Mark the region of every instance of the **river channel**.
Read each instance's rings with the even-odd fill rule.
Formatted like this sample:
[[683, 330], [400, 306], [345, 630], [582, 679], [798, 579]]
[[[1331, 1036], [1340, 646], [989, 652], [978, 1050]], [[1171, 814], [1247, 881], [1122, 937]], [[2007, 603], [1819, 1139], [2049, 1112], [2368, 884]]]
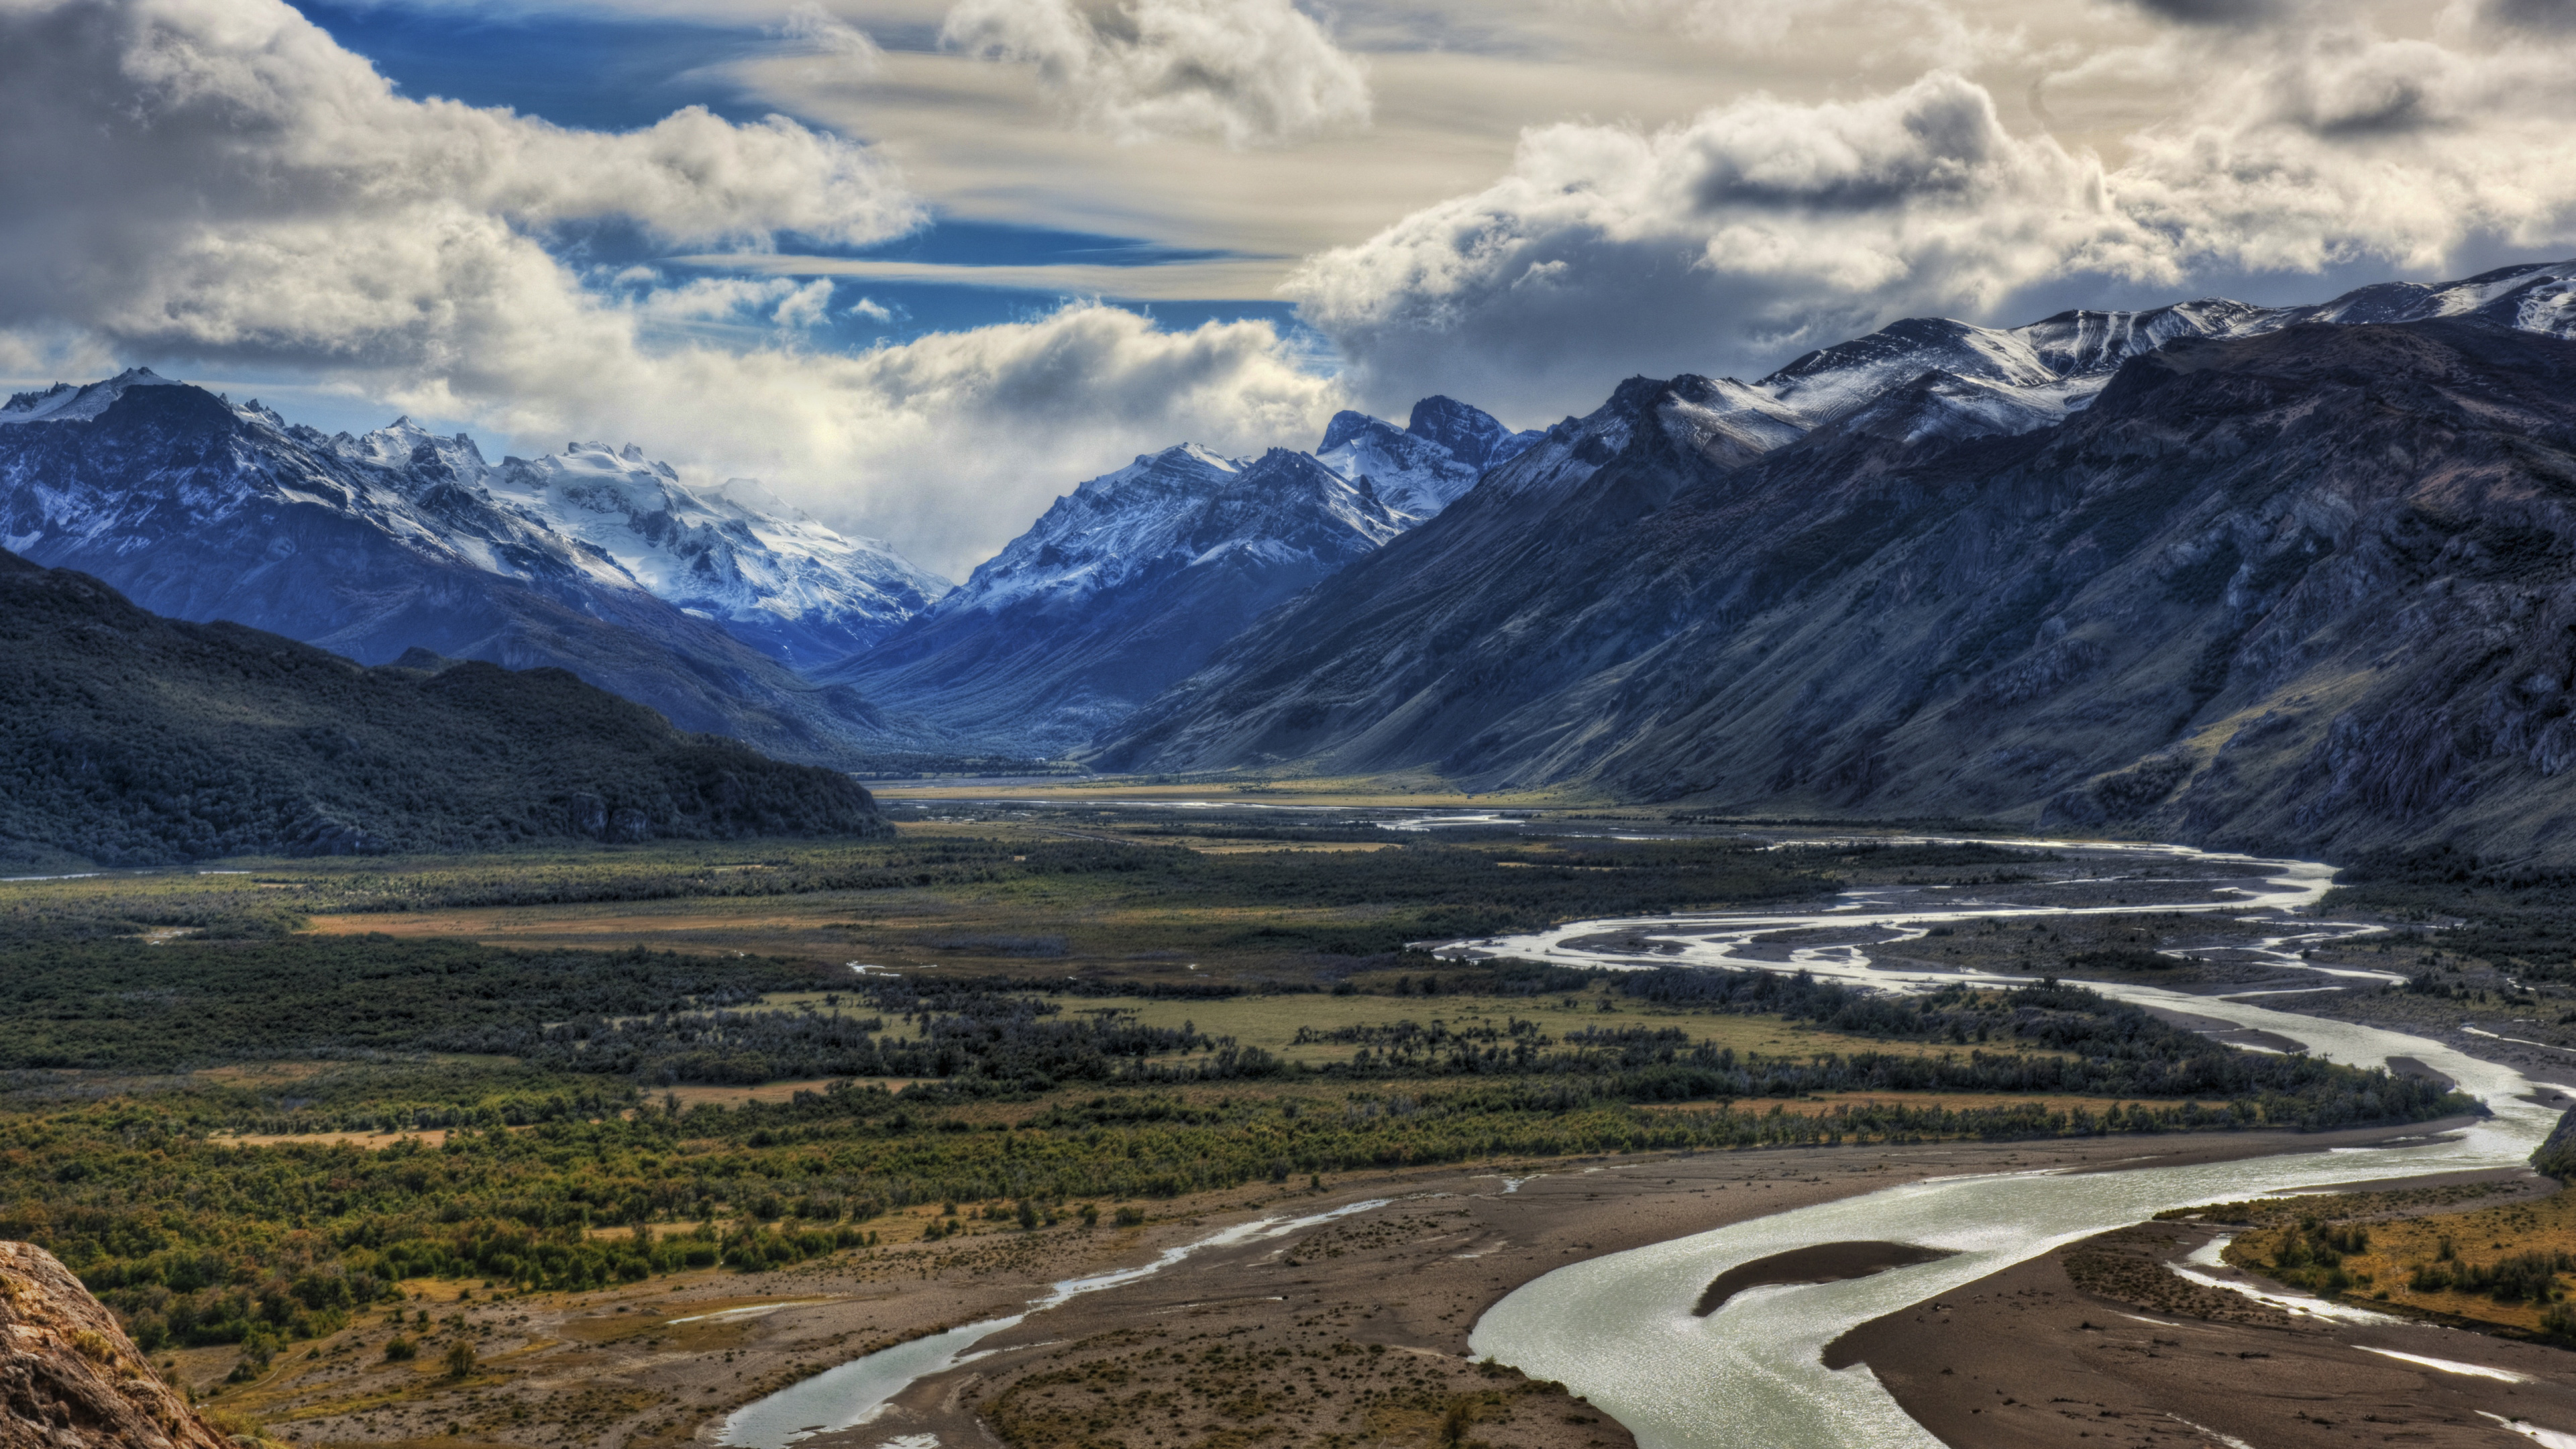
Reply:
[[[2314, 915], [2335, 874], [2329, 866], [2158, 846], [2016, 841], [2050, 847], [2065, 864], [2042, 877], [1985, 887], [1901, 886], [1847, 892], [1826, 910], [1658, 916], [1581, 922], [1523, 936], [1444, 944], [1442, 954], [1463, 958], [1504, 956], [1619, 969], [1680, 965], [1800, 971], [1897, 991], [2017, 977], [1879, 966], [1870, 954], [1958, 923], [2016, 921], [2071, 914], [2224, 913], [2262, 923], [2257, 935], [2211, 948], [2309, 974], [2316, 987], [2260, 993], [2264, 1001], [2093, 982], [2104, 994], [2289, 1038], [2320, 1057], [2360, 1066], [2405, 1056], [2446, 1075], [2492, 1108], [2491, 1118], [2399, 1145], [2131, 1171], [2025, 1171], [1922, 1181], [1572, 1264], [1523, 1285], [1487, 1311], [1470, 1336], [1471, 1351], [1569, 1386], [1626, 1425], [1645, 1449], [1852, 1449], [1855, 1445], [1939, 1449], [1863, 1366], [1832, 1372], [1821, 1365], [1823, 1346], [1853, 1327], [2076, 1240], [2176, 1208], [2332, 1184], [2511, 1166], [2527, 1158], [2558, 1117], [2525, 1097], [2559, 1087], [2417, 1037], [2287, 1011], [2303, 991], [2375, 989], [2395, 973], [2308, 966], [2303, 948], [2381, 929]], [[775, 1449], [819, 1428], [859, 1424], [906, 1385], [967, 1360], [974, 1342], [1021, 1319], [976, 1324], [837, 1367], [736, 1412], [720, 1440], [749, 1449]], [[1793, 1248], [1885, 1239], [1950, 1250], [1956, 1255], [1847, 1282], [1745, 1290], [1705, 1319], [1691, 1312], [1702, 1289], [1723, 1270]], [[1057, 1285], [1028, 1311], [1142, 1278], [1206, 1245], [1295, 1233], [1318, 1218], [1249, 1222], [1125, 1272]]]
[[[2095, 982], [2105, 994], [2292, 1038], [2320, 1057], [2362, 1066], [2408, 1056], [2446, 1075], [2491, 1107], [2494, 1117], [2408, 1145], [2121, 1172], [2021, 1172], [1918, 1182], [1573, 1264], [1525, 1284], [1485, 1313], [1470, 1337], [1472, 1351], [1567, 1384], [1628, 1426], [1644, 1449], [1854, 1449], [1938, 1449], [1939, 1442], [1904, 1413], [1865, 1367], [1824, 1369], [1822, 1348], [1851, 1328], [2073, 1241], [2171, 1209], [2337, 1183], [2519, 1165], [2548, 1133], [2559, 1113], [2522, 1099], [2549, 1085], [2418, 1037], [2305, 1015], [2240, 999]], [[2320, 991], [2379, 986], [2382, 973], [2305, 967], [2301, 947], [2378, 928], [2308, 916], [2333, 881], [2330, 867], [2160, 847], [2058, 845], [2062, 850], [2095, 856], [2106, 868], [2088, 883], [2091, 896], [2124, 892], [2155, 900], [2053, 904], [2018, 898], [2059, 888], [1960, 890], [1906, 888], [1849, 893], [1826, 912], [1680, 916], [1598, 921], [1444, 948], [1456, 956], [1508, 956], [1623, 969], [1673, 964], [1802, 971], [1899, 991], [1997, 976], [1878, 967], [1870, 950], [1919, 940], [1941, 925], [2072, 913], [2227, 912], [2277, 920], [2278, 930], [2241, 949], [2314, 974]], [[1702, 1287], [1727, 1268], [1796, 1247], [1885, 1239], [1956, 1251], [1956, 1257], [1845, 1282], [1747, 1290], [1704, 1320], [1691, 1313]]]

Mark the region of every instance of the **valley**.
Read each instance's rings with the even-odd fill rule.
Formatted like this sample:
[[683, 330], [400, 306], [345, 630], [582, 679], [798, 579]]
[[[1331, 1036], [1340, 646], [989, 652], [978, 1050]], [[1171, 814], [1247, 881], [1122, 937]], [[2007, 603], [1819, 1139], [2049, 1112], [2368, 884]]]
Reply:
[[[889, 790], [887, 843], [658, 844], [456, 858], [265, 861], [0, 884], [14, 955], [0, 1119], [11, 1234], [64, 1255], [173, 1376], [272, 1435], [317, 1443], [677, 1443], [772, 1390], [909, 1335], [1018, 1310], [1049, 1282], [1123, 1267], [1230, 1225], [1390, 1200], [1346, 1220], [1220, 1250], [1045, 1311], [972, 1364], [897, 1394], [887, 1423], [969, 1438], [972, 1413], [1016, 1447], [1079, 1441], [1091, 1388], [1170, 1401], [1188, 1443], [1219, 1432], [1436, 1444], [1457, 1415], [1493, 1444], [1621, 1445], [1634, 1423], [1474, 1365], [1464, 1338], [1493, 1304], [1545, 1269], [1907, 1180], [2040, 1163], [2222, 1162], [2422, 1131], [2337, 1124], [2358, 1078], [2310, 1059], [2215, 1051], [2230, 1023], [2043, 996], [2046, 1037], [2003, 974], [2086, 974], [2195, 992], [2311, 987], [2314, 967], [2436, 979], [2473, 1046], [2557, 1038], [2565, 971], [2463, 956], [2400, 921], [2283, 964], [2265, 910], [2173, 912], [2212, 887], [2263, 890], [2261, 870], [2142, 858], [2122, 847], [1724, 829], [1598, 806], [1492, 810], [1398, 795], [1282, 815], [1267, 792], [1165, 805]], [[2052, 906], [1902, 943], [1902, 965], [1958, 984], [1885, 1004], [1779, 976], [1438, 959], [1406, 944], [1687, 910], [1798, 915], [1856, 898], [1995, 906], [2024, 892]], [[2433, 1074], [2371, 1077], [2375, 1114], [2440, 1122], [2466, 1105]], [[2434, 999], [2371, 975], [2340, 995], [2365, 1017]], [[2150, 1088], [2110, 1043], [2122, 1034], [2186, 1074]], [[1227, 1346], [1224, 1370], [1185, 1368], [1203, 1341]], [[441, 1366], [457, 1342], [479, 1355], [462, 1377]], [[1635, 950], [1596, 925], [1566, 938]]]
[[2576, 150], [2576, 0], [1794, 0], [1406, 0], [6, 0], [0, 15], [0, 1303], [1, 1449], [2576, 1449]]

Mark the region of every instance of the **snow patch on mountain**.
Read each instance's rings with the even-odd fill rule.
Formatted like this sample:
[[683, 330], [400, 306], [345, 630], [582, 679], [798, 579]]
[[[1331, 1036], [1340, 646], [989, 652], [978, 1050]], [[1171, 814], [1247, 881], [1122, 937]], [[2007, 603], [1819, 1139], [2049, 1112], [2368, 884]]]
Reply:
[[1513, 433], [1480, 409], [1438, 395], [1416, 402], [1405, 429], [1361, 412], [1347, 410], [1334, 415], [1314, 456], [1347, 479], [1365, 480], [1388, 506], [1418, 521], [1435, 515], [1474, 485], [1485, 471], [1510, 460], [1542, 436], [1536, 432]]

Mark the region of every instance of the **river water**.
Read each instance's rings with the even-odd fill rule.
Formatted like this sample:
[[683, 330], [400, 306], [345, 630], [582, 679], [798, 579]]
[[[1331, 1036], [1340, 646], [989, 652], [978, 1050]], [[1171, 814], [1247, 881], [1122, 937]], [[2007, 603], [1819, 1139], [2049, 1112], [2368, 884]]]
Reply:
[[[2519, 1165], [2556, 1123], [2558, 1112], [2519, 1099], [2544, 1084], [2425, 1039], [2224, 998], [2096, 983], [2104, 994], [2291, 1037], [2319, 1056], [2361, 1066], [2409, 1056], [2447, 1075], [2494, 1110], [2492, 1119], [2408, 1145], [2119, 1172], [2023, 1172], [1923, 1181], [1566, 1266], [1520, 1287], [1487, 1312], [1471, 1334], [1471, 1351], [1569, 1386], [1626, 1425], [1645, 1449], [1768, 1449], [1939, 1448], [1862, 1366], [1827, 1371], [1821, 1350], [1848, 1329], [2069, 1243], [2170, 1209], [2335, 1183]], [[1453, 955], [1506, 956], [1627, 969], [1674, 963], [1798, 970], [1902, 991], [1958, 982], [1960, 973], [1879, 969], [1869, 959], [1870, 944], [1918, 940], [1939, 924], [2061, 914], [2070, 908], [2014, 903], [2006, 890], [1945, 904], [1916, 889], [1852, 893], [1826, 912], [1644, 918], [1582, 924], [1448, 948]], [[2184, 867], [2186, 876], [2229, 881], [2202, 898], [2071, 907], [2084, 914], [2228, 910], [2278, 913], [2282, 928], [2251, 951], [2296, 967], [2300, 945], [2375, 929], [2288, 915], [2315, 903], [2332, 882], [2327, 866], [2211, 855], [2175, 848], [2117, 847], [2128, 856]], [[1704, 1286], [1726, 1268], [1795, 1248], [1856, 1240], [1893, 1240], [1955, 1250], [1958, 1256], [1848, 1282], [1750, 1289], [1704, 1320], [1690, 1312]], [[1764, 953], [1758, 936], [1834, 929], [1857, 940]], [[2312, 969], [2327, 991], [2382, 973]]]
[[[2548, 1085], [2426, 1039], [2289, 1012], [2249, 1000], [2095, 983], [2105, 994], [2291, 1038], [2321, 1057], [2361, 1066], [2407, 1056], [2447, 1075], [2494, 1110], [2493, 1118], [2403, 1145], [2120, 1172], [2025, 1171], [1922, 1181], [1569, 1265], [1524, 1285], [1485, 1313], [1470, 1336], [1471, 1351], [1569, 1386], [1632, 1430], [1643, 1449], [1852, 1449], [1863, 1446], [1939, 1449], [1863, 1367], [1826, 1371], [1820, 1352], [1847, 1329], [2073, 1241], [2176, 1208], [2336, 1183], [2519, 1165], [2555, 1124], [2557, 1112], [2520, 1099]], [[2320, 991], [2377, 986], [2397, 974], [2308, 966], [2301, 948], [2380, 929], [2308, 916], [2333, 882], [2332, 867], [2158, 846], [2043, 841], [2064, 853], [2081, 879], [1972, 888], [1894, 887], [1848, 892], [1826, 911], [1726, 913], [1598, 920], [1440, 948], [1453, 957], [1506, 956], [1629, 970], [1671, 964], [1800, 971], [1899, 991], [2012, 976], [1880, 968], [1870, 948], [1915, 941], [1945, 926], [2060, 916], [2216, 911], [2278, 921], [2274, 934], [2218, 950], [2312, 973]], [[1386, 1203], [1373, 1199], [1307, 1218], [1255, 1220], [1181, 1246], [1138, 1268], [1059, 1283], [1021, 1314], [968, 1325], [843, 1364], [735, 1412], [718, 1441], [745, 1449], [780, 1449], [809, 1433], [866, 1423], [911, 1382], [971, 1360], [975, 1343], [1071, 1297], [1139, 1280], [1208, 1247], [1277, 1237]], [[1953, 1250], [1957, 1256], [1845, 1282], [1745, 1290], [1705, 1320], [1691, 1314], [1701, 1290], [1724, 1269], [1799, 1246], [1889, 1239]], [[2300, 993], [2262, 993], [2277, 1004]]]
[[1164, 1251], [1146, 1265], [1057, 1282], [1021, 1313], [968, 1324], [871, 1354], [808, 1378], [735, 1411], [718, 1433], [717, 1442], [749, 1449], [780, 1449], [815, 1433], [852, 1427], [872, 1420], [895, 1395], [915, 1381], [982, 1356], [972, 1351], [978, 1342], [1079, 1295], [1115, 1288], [1150, 1277], [1205, 1249], [1269, 1240], [1386, 1205], [1392, 1199], [1369, 1199], [1301, 1217], [1257, 1219], [1225, 1228]]

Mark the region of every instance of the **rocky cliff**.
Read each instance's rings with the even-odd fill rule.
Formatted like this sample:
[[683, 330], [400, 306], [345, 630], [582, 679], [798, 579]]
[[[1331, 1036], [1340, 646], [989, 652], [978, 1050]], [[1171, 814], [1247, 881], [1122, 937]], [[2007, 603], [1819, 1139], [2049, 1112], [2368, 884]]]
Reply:
[[235, 1442], [204, 1421], [154, 1371], [108, 1311], [51, 1254], [24, 1242], [0, 1242], [0, 1449], [236, 1449]]

